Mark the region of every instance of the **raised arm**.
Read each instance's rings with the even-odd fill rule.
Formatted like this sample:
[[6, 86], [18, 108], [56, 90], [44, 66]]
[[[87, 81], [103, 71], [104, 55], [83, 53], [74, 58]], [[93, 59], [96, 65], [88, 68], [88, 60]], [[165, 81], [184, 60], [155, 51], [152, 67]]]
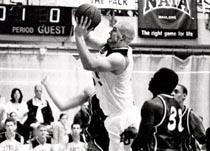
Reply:
[[75, 29], [75, 35], [76, 43], [78, 50], [83, 66], [86, 70], [97, 71], [103, 72], [110, 71], [115, 71], [124, 70], [127, 62], [126, 62], [125, 58], [122, 54], [118, 53], [114, 53], [104, 58], [98, 56], [98, 57], [95, 56], [91, 54], [86, 43], [86, 40], [87, 41], [92, 43], [93, 44], [97, 47], [100, 48], [102, 47], [102, 43], [98, 44], [97, 46], [96, 42], [97, 40], [96, 38], [92, 38], [89, 33], [91, 31], [87, 31], [88, 27], [91, 22], [87, 22], [87, 17], [86, 17], [83, 22], [83, 17], [81, 20], [79, 25], [77, 21], [77, 25]]
[[88, 101], [88, 97], [89, 99], [95, 92], [95, 91], [94, 87], [90, 86], [83, 89], [77, 92], [78, 93], [70, 96], [72, 97], [70, 97], [65, 100], [63, 100], [63, 98], [56, 93], [48, 78], [46, 76], [41, 82], [44, 86], [48, 94], [56, 106], [61, 110], [66, 110], [79, 106]]

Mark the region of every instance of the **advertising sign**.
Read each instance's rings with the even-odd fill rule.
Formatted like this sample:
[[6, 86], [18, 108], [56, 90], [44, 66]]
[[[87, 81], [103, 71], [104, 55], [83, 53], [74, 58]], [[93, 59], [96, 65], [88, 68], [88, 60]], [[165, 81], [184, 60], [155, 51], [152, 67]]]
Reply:
[[174, 38], [193, 39], [197, 38], [197, 11], [196, 0], [140, 0], [139, 3], [138, 29], [138, 33], [139, 37], [146, 38]]

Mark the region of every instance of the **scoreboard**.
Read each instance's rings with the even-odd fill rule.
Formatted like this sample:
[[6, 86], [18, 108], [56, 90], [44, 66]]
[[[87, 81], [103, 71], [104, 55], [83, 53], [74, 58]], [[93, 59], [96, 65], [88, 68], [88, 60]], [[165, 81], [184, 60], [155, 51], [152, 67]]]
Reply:
[[72, 22], [72, 8], [70, 7], [44, 6], [37, 6], [15, 5], [2, 5], [1, 3], [0, 8], [0, 34], [6, 34], [37, 35], [45, 35], [66, 36], [70, 35], [71, 31], [73, 27]]

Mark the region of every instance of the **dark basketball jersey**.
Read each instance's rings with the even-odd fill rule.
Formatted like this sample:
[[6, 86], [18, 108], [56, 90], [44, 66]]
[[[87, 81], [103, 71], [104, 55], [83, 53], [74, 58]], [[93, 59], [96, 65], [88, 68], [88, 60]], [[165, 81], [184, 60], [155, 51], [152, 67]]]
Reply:
[[198, 146], [197, 142], [192, 133], [190, 127], [190, 123], [191, 124], [196, 124], [195, 125], [198, 123], [193, 123], [193, 121], [191, 121], [191, 123], [190, 122], [190, 116], [192, 109], [190, 108], [186, 108], [185, 106], [185, 109], [183, 111], [182, 122], [182, 126], [183, 124], [184, 129], [182, 133], [182, 151], [195, 151], [200, 150], [199, 146]]
[[189, 139], [191, 132], [190, 133], [189, 120], [189, 116], [191, 109], [192, 108], [187, 108], [185, 107], [184, 111], [183, 109], [182, 122], [184, 128], [185, 126], [185, 128], [182, 133], [182, 150], [186, 150], [187, 151], [189, 147], [190, 146], [188, 146], [190, 142], [189, 142], [190, 140]]
[[210, 151], [210, 128], [209, 126], [206, 130], [206, 139], [207, 143], [206, 141], [206, 147], [207, 151]]
[[158, 95], [158, 99], [159, 99], [162, 101], [164, 108], [163, 116], [159, 123], [155, 126], [153, 143], [154, 147], [153, 149], [154, 151], [158, 150], [169, 149], [179, 149], [181, 145], [181, 132], [184, 130], [182, 126], [182, 121], [181, 119], [182, 115], [182, 111], [180, 106], [177, 101], [174, 100], [173, 97], [172, 97], [168, 95]]

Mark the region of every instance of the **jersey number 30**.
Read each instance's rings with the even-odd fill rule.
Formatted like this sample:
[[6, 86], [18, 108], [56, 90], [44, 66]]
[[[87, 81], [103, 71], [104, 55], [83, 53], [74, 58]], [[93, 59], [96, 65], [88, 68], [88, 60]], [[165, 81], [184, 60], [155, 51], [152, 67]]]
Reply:
[[[180, 109], [177, 110], [173, 105], [170, 110], [170, 114], [168, 126], [167, 126], [170, 131], [174, 131], [177, 127], [178, 129], [179, 130], [177, 131], [182, 132], [184, 128], [183, 129], [182, 122], [182, 110]], [[177, 122], [177, 116], [179, 117]]]

